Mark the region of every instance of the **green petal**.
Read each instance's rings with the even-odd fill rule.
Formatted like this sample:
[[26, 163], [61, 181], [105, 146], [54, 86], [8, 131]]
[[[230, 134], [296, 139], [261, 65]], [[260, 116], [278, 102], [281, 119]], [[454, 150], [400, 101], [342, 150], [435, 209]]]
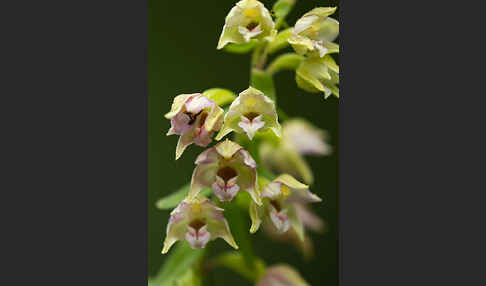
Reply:
[[288, 205], [287, 207], [288, 211], [287, 214], [289, 218], [292, 227], [301, 241], [304, 241], [305, 239], [304, 229], [302, 221], [301, 221], [297, 215], [295, 208], [293, 205]]
[[249, 209], [250, 217], [252, 222], [250, 230], [250, 233], [255, 233], [259, 228], [261, 224], [262, 208], [258, 206], [253, 202], [255, 201], [251, 201], [250, 204]]

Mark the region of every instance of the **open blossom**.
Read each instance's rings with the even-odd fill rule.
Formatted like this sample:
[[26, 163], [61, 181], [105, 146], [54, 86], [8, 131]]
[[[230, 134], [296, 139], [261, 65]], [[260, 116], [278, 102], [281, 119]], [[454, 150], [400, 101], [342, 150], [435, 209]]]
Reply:
[[231, 43], [241, 44], [249, 42], [252, 39], [256, 39], [260, 40], [265, 38], [274, 36], [276, 34], [275, 25], [269, 12], [262, 3], [256, 0], [241, 0], [230, 11], [225, 20], [225, 24], [216, 49], [222, 49], [226, 44]]
[[[294, 204], [305, 204], [313, 202], [319, 202], [322, 200], [317, 196], [310, 192], [307, 185], [301, 183], [291, 176], [287, 174], [283, 174], [267, 184], [262, 190], [261, 197], [264, 198], [264, 214], [276, 229], [278, 233], [286, 233], [291, 227], [297, 234], [300, 239], [304, 241], [304, 227], [302, 217], [298, 215], [296, 205]], [[255, 214], [250, 216], [254, 219]]]
[[166, 253], [174, 243], [180, 240], [186, 240], [193, 249], [198, 248], [204, 248], [209, 241], [221, 237], [229, 244], [236, 249], [238, 248], [231, 233], [227, 222], [223, 215], [223, 209], [219, 208], [212, 202], [208, 199], [202, 196], [198, 196], [193, 199], [186, 199], [179, 204], [171, 213], [167, 227], [166, 236], [162, 253]]
[[274, 171], [278, 173], [288, 173], [304, 181], [305, 183], [310, 184], [313, 182], [313, 175], [310, 167], [302, 155], [329, 155], [332, 151], [327, 142], [327, 133], [303, 119], [297, 118], [283, 122], [282, 131], [283, 135], [279, 143], [266, 141], [261, 144], [259, 150], [262, 165], [266, 168]]
[[250, 86], [249, 88], [239, 94], [239, 95], [232, 103], [224, 118], [224, 123], [219, 133], [216, 137], [217, 141], [232, 131], [239, 133], [246, 133], [251, 140], [254, 137], [256, 132], [262, 132], [271, 129], [279, 138], [281, 134], [281, 127], [278, 121], [278, 116], [274, 102], [260, 91]]
[[295, 269], [288, 265], [284, 264], [279, 264], [267, 268], [261, 278], [257, 281], [256, 286], [310, 286], [301, 276]]
[[211, 188], [216, 196], [220, 201], [231, 201], [241, 189], [248, 192], [256, 203], [261, 205], [261, 201], [257, 182], [256, 163], [249, 153], [236, 143], [226, 139], [226, 140], [208, 149], [199, 155], [196, 160], [196, 167], [193, 173], [191, 183], [189, 197], [194, 197], [205, 187]]
[[302, 16], [296, 23], [292, 31], [292, 35], [289, 37], [288, 41], [297, 53], [302, 55], [307, 54], [322, 57], [327, 54], [339, 52], [339, 46], [333, 42], [339, 34], [339, 22], [333, 18], [327, 17], [336, 11], [336, 7], [320, 7], [312, 10]]
[[339, 87], [337, 86], [339, 83], [339, 67], [332, 58], [331, 56], [327, 55], [322, 58], [306, 58], [299, 66], [296, 70], [296, 82], [299, 87], [307, 91], [315, 93], [319, 92], [323, 92], [326, 99], [332, 94], [338, 98], [339, 98]]
[[214, 101], [199, 93], [192, 94], [182, 94], [175, 97], [171, 108], [170, 112], [165, 115], [166, 118], [171, 120], [171, 127], [167, 135], [175, 134], [180, 136], [176, 149], [176, 160], [180, 157], [188, 145], [194, 143], [199, 146], [207, 146], [211, 141], [211, 137], [215, 131], [219, 130], [222, 124], [224, 111]]

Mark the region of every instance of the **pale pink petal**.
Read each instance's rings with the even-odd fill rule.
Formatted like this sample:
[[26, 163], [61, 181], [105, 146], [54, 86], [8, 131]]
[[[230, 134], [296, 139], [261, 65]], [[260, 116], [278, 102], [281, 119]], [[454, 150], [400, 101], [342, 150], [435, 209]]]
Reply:
[[239, 189], [239, 187], [236, 183], [237, 179], [237, 176], [232, 178], [226, 182], [220, 177], [216, 175], [216, 181], [213, 183], [212, 188], [214, 192], [214, 193], [218, 198], [221, 201], [231, 201], [236, 195]]
[[239, 151], [243, 156], [244, 163], [248, 166], [252, 168], [257, 168], [257, 165], [255, 161], [252, 157], [249, 152], [243, 149], [239, 149], [241, 150]]
[[213, 106], [215, 103], [206, 97], [199, 94], [191, 97], [185, 102], [186, 111], [191, 113], [195, 115], [199, 113], [204, 108]]
[[266, 197], [271, 199], [275, 199], [281, 195], [281, 183], [277, 182], [269, 182], [264, 188], [262, 192], [261, 197], [264, 198]]
[[244, 38], [247, 43], [251, 38], [255, 37], [263, 32], [263, 31], [260, 26], [261, 25], [259, 25], [251, 30], [250, 30], [245, 27], [241, 26], [238, 27], [238, 31]]
[[286, 213], [286, 209], [279, 212], [277, 212], [275, 208], [271, 206], [270, 217], [272, 222], [275, 227], [278, 231], [280, 233], [284, 233], [288, 231], [290, 227], [290, 221]]
[[191, 129], [191, 127], [188, 123], [190, 122], [191, 118], [187, 115], [182, 112], [180, 112], [175, 116], [171, 118], [171, 127], [167, 134], [168, 135], [176, 134], [177, 135], [181, 135], [185, 133]]
[[210, 135], [207, 131], [204, 126], [203, 127], [196, 129], [195, 132], [196, 134], [194, 139], [194, 143], [199, 146], [205, 147], [210, 144], [212, 140], [211, 139]]
[[192, 226], [187, 226], [187, 232], [185, 236], [185, 238], [193, 249], [200, 248], [204, 248], [205, 246], [209, 241], [211, 237], [210, 233], [207, 230], [207, 225], [205, 225], [197, 230], [191, 227]]
[[249, 119], [242, 115], [241, 116], [241, 120], [238, 124], [247, 134], [251, 141], [257, 131], [264, 126], [265, 123], [261, 120], [262, 115], [257, 116], [257, 117], [250, 121]]

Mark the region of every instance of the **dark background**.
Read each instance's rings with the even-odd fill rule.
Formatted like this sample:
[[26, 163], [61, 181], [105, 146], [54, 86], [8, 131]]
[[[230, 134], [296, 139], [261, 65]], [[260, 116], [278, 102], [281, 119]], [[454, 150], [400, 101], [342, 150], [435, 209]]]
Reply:
[[[148, 178], [149, 186], [148, 209], [148, 251], [149, 275], [155, 275], [166, 257], [160, 254], [169, 212], [157, 210], [154, 205], [155, 201], [189, 182], [194, 166], [195, 157], [205, 149], [192, 144], [177, 162], [174, 158], [178, 136], [164, 136], [171, 124], [163, 116], [170, 108], [173, 99], [177, 94], [199, 92], [214, 87], [223, 87], [238, 93], [249, 87], [249, 54], [241, 55], [215, 50], [227, 14], [237, 1], [149, 1], [148, 88], [148, 136]], [[338, 167], [338, 101], [335, 97], [325, 100], [321, 94], [310, 94], [298, 88], [294, 79], [294, 73], [285, 71], [276, 75], [275, 80], [279, 106], [285, 110], [289, 116], [306, 118], [319, 127], [328, 131], [330, 135], [330, 143], [334, 149], [333, 155], [324, 157], [307, 157], [315, 176], [315, 182], [310, 189], [324, 199], [323, 203], [312, 205], [314, 211], [327, 222], [327, 232], [323, 234], [310, 233], [315, 245], [316, 256], [311, 260], [306, 262], [297, 250], [288, 244], [273, 242], [263, 235], [262, 230], [252, 237], [256, 253], [265, 260], [268, 265], [281, 262], [288, 263], [297, 268], [311, 285], [337, 285], [338, 277], [338, 219], [337, 215]], [[286, 21], [292, 26], [300, 16], [317, 6], [338, 6], [337, 1], [312, 1], [306, 0], [297, 2]], [[215, 279], [224, 277], [225, 281], [241, 281], [241, 285], [249, 284], [234, 274], [217, 268], [218, 274]], [[269, 10], [275, 1], [262, 1]], [[222, 240], [215, 240], [214, 244], [223, 245]], [[339, 10], [331, 17], [338, 18]]]

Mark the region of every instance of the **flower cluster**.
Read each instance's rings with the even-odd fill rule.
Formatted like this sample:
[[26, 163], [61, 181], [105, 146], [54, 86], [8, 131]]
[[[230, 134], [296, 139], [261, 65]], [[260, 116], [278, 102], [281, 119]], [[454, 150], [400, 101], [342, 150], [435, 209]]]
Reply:
[[[291, 0], [280, 0], [274, 6], [272, 13], [258, 0], [240, 0], [231, 10], [226, 18], [217, 48], [234, 47], [253, 50], [252, 76], [249, 88], [236, 95], [228, 90], [214, 89], [210, 92], [180, 94], [174, 98], [170, 111], [165, 115], [171, 125], [167, 135], [180, 135], [174, 155], [177, 161], [191, 144], [207, 148], [197, 156], [190, 184], [183, 200], [173, 204], [167, 228], [162, 253], [166, 253], [178, 241], [186, 241], [193, 249], [205, 247], [210, 241], [221, 238], [237, 250], [238, 246], [231, 232], [232, 217], [225, 218], [224, 209], [228, 206], [234, 206], [247, 212], [251, 223], [249, 233], [255, 233], [261, 226], [270, 237], [296, 240], [302, 248], [309, 249], [307, 230], [322, 231], [325, 223], [310, 210], [309, 204], [323, 201], [319, 196], [309, 190], [315, 178], [303, 155], [329, 155], [333, 149], [327, 144], [327, 133], [302, 118], [289, 118], [285, 115], [281, 124], [278, 119], [282, 111], [276, 104], [276, 94], [272, 77], [273, 73], [280, 68], [295, 70], [297, 86], [309, 92], [323, 92], [326, 98], [333, 94], [339, 98], [339, 67], [330, 54], [339, 53], [339, 46], [334, 42], [339, 34], [339, 21], [329, 17], [337, 10], [332, 7], [318, 7], [303, 15], [292, 28], [278, 32], [295, 1]], [[277, 265], [268, 268], [255, 279], [256, 285], [308, 285], [295, 270], [286, 265]], [[278, 58], [265, 70], [265, 63], [268, 54], [284, 47], [290, 45], [297, 52]], [[251, 42], [257, 46], [247, 45]]]

